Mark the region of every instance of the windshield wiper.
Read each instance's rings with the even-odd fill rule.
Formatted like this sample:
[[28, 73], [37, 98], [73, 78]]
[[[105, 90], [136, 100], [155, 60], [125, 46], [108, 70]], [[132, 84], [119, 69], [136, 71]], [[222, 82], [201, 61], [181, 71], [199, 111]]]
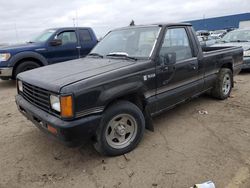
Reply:
[[228, 43], [229, 41], [224, 40], [220, 40], [219, 42]]
[[114, 52], [110, 53], [106, 56], [120, 57], [122, 57], [136, 61], [139, 60], [137, 58], [130, 56], [125, 52]]
[[91, 53], [87, 55], [90, 56], [94, 56], [98, 57], [103, 58], [103, 55], [96, 53]]
[[233, 41], [229, 41], [232, 42], [250, 42], [247, 40], [231, 40]]

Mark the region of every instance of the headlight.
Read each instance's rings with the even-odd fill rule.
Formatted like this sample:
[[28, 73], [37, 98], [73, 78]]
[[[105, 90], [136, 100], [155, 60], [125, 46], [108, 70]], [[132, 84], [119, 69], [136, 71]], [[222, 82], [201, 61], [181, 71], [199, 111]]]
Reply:
[[18, 84], [18, 90], [21, 92], [23, 92], [23, 85], [22, 81], [18, 80], [17, 86]]
[[0, 53], [0, 61], [8, 61], [10, 59], [11, 55], [10, 53]]
[[246, 56], [250, 56], [250, 50], [245, 50], [247, 51], [244, 51], [243, 55]]
[[51, 107], [52, 109], [58, 112], [62, 112], [61, 111], [60, 99], [59, 96], [51, 95], [50, 97], [50, 101]]
[[73, 100], [71, 95], [67, 96], [61, 96], [51, 95], [50, 97], [50, 101], [51, 107], [52, 109], [58, 112], [60, 112], [60, 115], [65, 118], [69, 118], [73, 116]]

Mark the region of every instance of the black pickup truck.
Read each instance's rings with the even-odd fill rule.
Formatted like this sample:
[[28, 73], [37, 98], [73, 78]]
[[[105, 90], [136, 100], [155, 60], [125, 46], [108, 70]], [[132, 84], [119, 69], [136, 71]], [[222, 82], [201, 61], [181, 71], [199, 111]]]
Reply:
[[85, 58], [32, 70], [18, 75], [16, 103], [20, 112], [42, 130], [68, 144], [77, 143], [84, 138], [92, 138], [97, 151], [105, 155], [120, 155], [130, 151], [136, 147], [142, 138], [145, 128], [153, 131], [152, 117], [179, 104], [206, 92], [210, 92], [213, 97], [222, 100], [228, 98], [234, 83], [232, 77], [240, 72], [243, 61], [243, 49], [239, 47], [209, 47], [202, 49], [191, 25], [187, 24], [156, 24], [143, 26], [133, 26], [114, 30], [108, 33], [98, 45]]

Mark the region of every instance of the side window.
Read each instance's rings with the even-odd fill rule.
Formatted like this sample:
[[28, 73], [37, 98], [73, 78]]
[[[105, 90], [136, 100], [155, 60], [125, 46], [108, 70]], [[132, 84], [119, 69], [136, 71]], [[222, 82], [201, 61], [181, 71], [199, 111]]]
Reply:
[[160, 56], [166, 56], [166, 54], [175, 54], [176, 58], [176, 61], [179, 61], [191, 58], [193, 57], [191, 48], [190, 46], [188, 37], [185, 29], [183, 28], [175, 28], [171, 29], [168, 29], [165, 35], [163, 44], [162, 45], [160, 52]]
[[83, 29], [79, 30], [79, 33], [81, 41], [86, 42], [93, 40], [92, 39], [90, 34], [88, 30], [86, 29]]
[[73, 43], [77, 43], [76, 33], [73, 31], [67, 31], [60, 33], [57, 37], [57, 39], [61, 39], [62, 41], [62, 45], [68, 44], [71, 43], [71, 44]]

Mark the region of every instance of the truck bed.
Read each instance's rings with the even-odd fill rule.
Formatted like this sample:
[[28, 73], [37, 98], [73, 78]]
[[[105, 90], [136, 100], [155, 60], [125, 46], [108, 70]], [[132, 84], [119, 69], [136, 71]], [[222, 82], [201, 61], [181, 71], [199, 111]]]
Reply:
[[204, 69], [205, 75], [211, 73], [212, 70], [215, 71], [214, 66], [215, 64], [217, 68], [217, 72], [218, 72], [221, 65], [226, 63], [233, 62], [232, 70], [234, 75], [238, 74], [240, 71], [242, 66], [243, 58], [243, 51], [242, 47], [226, 46], [228, 47], [202, 47], [204, 61], [206, 62], [206, 69]]
[[240, 47], [227, 46], [225, 47], [202, 47], [202, 51], [204, 52], [208, 52], [221, 51], [228, 50], [232, 48], [233, 49], [238, 48]]

